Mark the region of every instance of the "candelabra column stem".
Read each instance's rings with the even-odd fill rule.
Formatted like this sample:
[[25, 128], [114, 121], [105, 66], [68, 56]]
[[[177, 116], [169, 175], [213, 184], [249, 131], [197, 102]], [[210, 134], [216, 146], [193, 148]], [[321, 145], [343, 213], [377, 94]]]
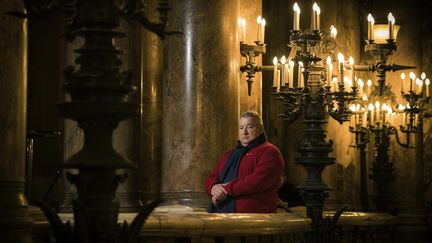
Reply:
[[389, 161], [388, 150], [390, 143], [390, 134], [391, 128], [384, 127], [375, 129], [375, 149], [374, 160], [372, 163], [372, 173], [370, 177], [375, 183], [375, 193], [372, 198], [376, 207], [377, 211], [382, 212], [388, 212], [390, 204], [392, 200], [388, 188], [389, 183], [393, 180], [395, 176], [393, 172], [394, 171], [393, 164]]
[[[416, 208], [422, 211], [424, 210], [425, 204], [425, 193], [424, 170], [424, 162], [423, 158], [424, 154], [423, 147], [423, 116], [421, 112], [418, 117], [420, 117], [418, 119], [417, 132], [415, 133], [416, 161]], [[407, 136], [409, 136], [408, 133]]]
[[[358, 149], [359, 149], [360, 170], [360, 198], [362, 210], [367, 212], [369, 209], [368, 189], [367, 182], [367, 162], [366, 147], [366, 143], [364, 144], [359, 145]], [[360, 133], [360, 137], [365, 137], [365, 133]], [[359, 138], [364, 142], [365, 138]]]

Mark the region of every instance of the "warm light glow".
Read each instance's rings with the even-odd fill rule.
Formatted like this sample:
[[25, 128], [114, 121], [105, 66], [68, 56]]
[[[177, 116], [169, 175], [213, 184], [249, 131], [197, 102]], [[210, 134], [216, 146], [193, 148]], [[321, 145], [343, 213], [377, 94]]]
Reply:
[[344, 56], [340, 51], [338, 54], [338, 59], [339, 63], [343, 63], [344, 61]]
[[331, 64], [332, 63], [331, 58], [329, 55], [326, 60], [327, 65], [328, 64]]
[[390, 21], [394, 26], [395, 22], [395, 19], [391, 12], [388, 14], [388, 21]]
[[400, 78], [401, 76], [402, 81], [403, 80], [407, 77], [406, 76], [404, 72], [402, 72]]
[[367, 86], [371, 86], [372, 84], [372, 83], [371, 79], [368, 79], [367, 84]]
[[320, 13], [320, 8], [317, 4], [316, 1], [313, 5], [313, 11], [316, 11], [319, 16]]
[[300, 13], [300, 9], [296, 1], [295, 4], [293, 6], [293, 10], [299, 13]]
[[421, 78], [422, 80], [426, 79], [426, 75], [423, 71], [421, 74]]
[[337, 33], [337, 29], [332, 25], [331, 24], [330, 30], [330, 34], [334, 39], [336, 37]]
[[275, 56], [273, 59], [273, 64], [276, 65], [278, 64], [278, 58]]
[[354, 64], [354, 60], [352, 56], [350, 56], [349, 60], [349, 64], [352, 65]]
[[259, 15], [257, 18], [257, 23], [260, 24], [261, 24], [262, 20], [262, 17]]
[[356, 108], [354, 104], [351, 104], [349, 108], [352, 112], [355, 112], [356, 110]]
[[401, 111], [405, 110], [405, 106], [401, 104], [399, 104], [398, 109]]
[[290, 68], [291, 67], [294, 67], [294, 60], [293, 62], [290, 58], [289, 63]]
[[422, 86], [423, 85], [423, 81], [421, 79], [417, 78], [416, 80], [416, 84], [419, 86]]
[[366, 94], [362, 96], [364, 97], [362, 99], [365, 101], [369, 100], [368, 99], [367, 95]]
[[375, 107], [378, 109], [380, 106], [380, 102], [378, 101], [375, 102]]
[[416, 75], [412, 72], [410, 72], [409, 77], [410, 75], [410, 79], [415, 80], [416, 79]]
[[387, 110], [387, 104], [385, 103], [383, 103], [381, 108], [383, 109], [381, 110]]
[[370, 111], [374, 111], [374, 105], [371, 103], [369, 103], [368, 108]]
[[430, 81], [431, 80], [427, 79], [426, 78], [425, 83], [428, 87], [430, 85]]
[[357, 82], [360, 88], [363, 88], [364, 87], [364, 83], [363, 80], [359, 79], [358, 78]]
[[[379, 44], [383, 44], [387, 43], [387, 39], [389, 38], [389, 32], [388, 23], [378, 23], [374, 24], [374, 30], [373, 28], [374, 34], [374, 39], [375, 43]], [[395, 40], [397, 39], [397, 35], [400, 28], [400, 25], [396, 24], [394, 25], [394, 29], [393, 31], [394, 35], [393, 39]]]
[[393, 113], [393, 109], [389, 106], [387, 106], [387, 111], [390, 115], [391, 114]]
[[286, 64], [286, 57], [283, 55], [280, 60], [281, 64], [284, 64], [282, 65]]

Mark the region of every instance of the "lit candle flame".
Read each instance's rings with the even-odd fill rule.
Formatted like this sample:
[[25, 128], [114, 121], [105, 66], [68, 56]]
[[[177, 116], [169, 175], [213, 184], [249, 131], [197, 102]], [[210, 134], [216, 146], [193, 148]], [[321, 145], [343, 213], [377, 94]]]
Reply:
[[364, 83], [362, 79], [358, 79], [357, 82], [360, 88], [363, 88], [364, 87]]
[[403, 72], [402, 72], [400, 77], [402, 77], [400, 78], [404, 80], [406, 77], [405, 73]]
[[425, 83], [428, 87], [430, 85], [430, 81], [431, 80], [427, 79], [426, 78]]
[[285, 64], [286, 62], [286, 57], [283, 55], [280, 60], [281, 64]]
[[331, 64], [332, 63], [331, 58], [329, 55], [326, 60], [327, 65], [328, 64]]
[[337, 29], [332, 25], [331, 24], [330, 31], [331, 36], [335, 38], [337, 34]]
[[318, 15], [319, 13], [320, 15], [320, 8], [316, 2], [313, 4], [313, 11], [316, 11]]
[[344, 61], [344, 56], [340, 51], [338, 54], [338, 59], [339, 63], [343, 63]]
[[421, 74], [421, 78], [422, 80], [426, 79], [426, 75], [423, 71]]
[[276, 65], [278, 64], [278, 58], [275, 56], [273, 59], [273, 64]]
[[410, 72], [409, 76], [411, 77], [409, 78], [413, 80], [416, 79], [416, 75], [412, 72]]
[[374, 20], [373, 16], [369, 13], [367, 17], [367, 20], [373, 24], [374, 24]]
[[369, 86], [373, 85], [372, 84], [372, 83], [371, 79], [368, 79], [367, 84]]
[[296, 1], [293, 7], [293, 10], [299, 13], [300, 13], [300, 9], [297, 3]]
[[388, 14], [388, 21], [389, 21], [393, 24], [395, 24], [395, 19], [391, 12]]
[[262, 17], [259, 15], [257, 18], [257, 23], [260, 24], [261, 24], [262, 20]]

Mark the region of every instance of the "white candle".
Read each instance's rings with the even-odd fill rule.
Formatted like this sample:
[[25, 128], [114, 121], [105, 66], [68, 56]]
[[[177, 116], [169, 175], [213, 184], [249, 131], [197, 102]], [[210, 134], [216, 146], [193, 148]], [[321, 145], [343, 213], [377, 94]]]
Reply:
[[391, 12], [388, 15], [388, 21], [389, 35], [389, 39], [392, 40], [394, 39], [394, 29], [395, 19]]
[[352, 81], [353, 87], [356, 87], [355, 77], [354, 64], [354, 60], [352, 56], [351, 55], [349, 59], [350, 71], [350, 77]]
[[374, 38], [374, 20], [373, 16], [369, 13], [367, 17], [368, 23], [368, 40], [373, 40]]
[[285, 70], [286, 68], [286, 57], [284, 56], [282, 56], [280, 60], [281, 66], [281, 85], [284, 86], [285, 86], [285, 82], [286, 82], [285, 80], [287, 79]]
[[370, 97], [371, 91], [372, 82], [369, 78], [367, 82], [368, 90], [368, 94]]
[[401, 75], [401, 93], [404, 93], [404, 83], [406, 76], [404, 72], [402, 72]]
[[278, 87], [277, 82], [277, 78], [278, 72], [277, 74], [278, 62], [278, 58], [275, 56], [273, 59], [273, 65], [274, 63], [273, 72], [273, 87]]
[[300, 30], [300, 9], [297, 3], [296, 1], [293, 7], [294, 13], [293, 30]]
[[245, 42], [246, 40], [246, 20], [243, 18], [241, 18], [240, 23], [240, 32], [239, 34], [240, 42]]
[[257, 39], [255, 39], [259, 42], [263, 41], [261, 39], [261, 31], [262, 31], [261, 27], [262, 17], [259, 15], [257, 18], [258, 29], [257, 32]]
[[289, 83], [291, 88], [294, 87], [294, 81], [293, 77], [294, 73], [294, 61], [290, 60], [289, 61]]
[[344, 80], [343, 74], [344, 68], [343, 69], [344, 65], [344, 57], [342, 53], [340, 51], [338, 54], [339, 68], [338, 66], [339, 70], [339, 82], [342, 84]]
[[261, 40], [264, 44], [265, 40], [265, 32], [266, 20], [263, 18], [261, 22]]
[[411, 71], [409, 76], [410, 76], [409, 88], [410, 86], [409, 91], [412, 92], [413, 90], [413, 86], [412, 88], [413, 83], [413, 79], [414, 80], [416, 79], [416, 75], [412, 72]]
[[332, 75], [333, 69], [331, 58], [329, 55], [326, 60], [327, 68], [327, 85], [330, 86], [331, 84]]
[[367, 112], [363, 112], [362, 121], [363, 128], [364, 127], [368, 126], [367, 125]]
[[429, 97], [429, 90], [430, 80], [428, 79], [425, 80], [426, 88], [426, 97]]
[[311, 28], [313, 30], [319, 30], [320, 28], [320, 9], [316, 2], [315, 2], [312, 9], [313, 11], [312, 15]]
[[280, 89], [280, 70], [277, 70], [276, 78], [276, 82], [277, 86], [276, 85], [277, 89], [275, 90], [279, 91]]
[[331, 37], [336, 38], [337, 32], [337, 30], [332, 24], [330, 28], [330, 33]]
[[375, 103], [375, 109], [376, 119], [375, 117], [376, 122], [380, 123], [379, 122], [381, 121], [380, 116], [380, 103], [381, 102], [377, 101]]
[[368, 106], [369, 112], [369, 116], [370, 124], [373, 125], [374, 123], [374, 107], [372, 103], [371, 102]]
[[360, 87], [359, 91], [359, 95], [362, 97], [363, 97], [363, 93], [364, 83], [362, 79], [358, 79], [358, 80], [357, 82], [359, 87]]

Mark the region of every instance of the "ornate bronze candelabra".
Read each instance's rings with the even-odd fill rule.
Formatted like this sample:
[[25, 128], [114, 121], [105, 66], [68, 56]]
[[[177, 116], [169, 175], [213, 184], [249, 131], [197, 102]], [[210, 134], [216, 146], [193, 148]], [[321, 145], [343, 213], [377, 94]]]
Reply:
[[240, 51], [242, 56], [245, 57], [246, 61], [245, 64], [240, 67], [241, 73], [246, 72], [247, 81], [248, 85], [248, 94], [250, 97], [252, 90], [253, 78], [255, 77], [255, 73], [258, 72], [262, 71], [260, 65], [259, 67], [254, 59], [262, 54], [265, 54], [266, 50], [265, 44], [260, 41], [255, 41], [256, 45], [250, 45], [245, 43], [241, 43], [240, 47]]
[[147, 19], [140, 1], [128, 0], [129, 1], [69, 0], [63, 4], [67, 29], [65, 35], [68, 41], [72, 41], [77, 37], [82, 37], [84, 45], [73, 51], [79, 55], [75, 60], [77, 67], [73, 66], [68, 67], [64, 70], [65, 80], [64, 89], [70, 95], [70, 99], [58, 105], [60, 113], [63, 117], [75, 120], [83, 131], [85, 135], [83, 148], [64, 163], [63, 168], [77, 169], [78, 173], [68, 172], [68, 180], [77, 187], [78, 198], [73, 201], [74, 221], [74, 231], [67, 225], [63, 225], [57, 215], [52, 212], [45, 203], [39, 204], [45, 212], [52, 226], [56, 240], [62, 242], [138, 242], [141, 227], [147, 216], [157, 204], [156, 202], [142, 209], [130, 227], [126, 225], [119, 227], [118, 222], [119, 204], [115, 199], [115, 194], [118, 184], [125, 180], [126, 174], [121, 169], [131, 169], [135, 165], [114, 150], [112, 142], [113, 132], [120, 121], [130, 118], [139, 114], [139, 105], [129, 100], [129, 96], [137, 89], [132, 82], [132, 74], [128, 71], [120, 72], [121, 61], [119, 57], [122, 51], [115, 46], [115, 40], [125, 36], [124, 32], [118, 28], [121, 16], [129, 21], [136, 21], [163, 38], [164, 35], [177, 32], [165, 32], [165, 28], [169, 7], [167, 1], [160, 0], [158, 10], [160, 14], [159, 22], [152, 22]]

